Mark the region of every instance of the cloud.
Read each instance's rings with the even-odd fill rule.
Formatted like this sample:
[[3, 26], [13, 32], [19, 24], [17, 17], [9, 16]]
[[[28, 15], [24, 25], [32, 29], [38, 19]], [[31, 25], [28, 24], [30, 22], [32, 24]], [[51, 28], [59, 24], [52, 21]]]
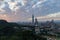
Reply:
[[18, 2], [8, 2], [9, 6], [9, 8], [13, 10], [17, 3]]
[[0, 13], [4, 12], [6, 11], [0, 8]]
[[60, 20], [60, 12], [52, 14], [49, 14], [45, 16], [36, 17], [38, 18], [36, 19], [43, 20], [52, 20], [52, 19], [56, 20]]
[[[60, 12], [52, 14], [45, 15], [47, 16], [43, 16], [35, 17], [40, 21], [45, 21], [54, 19], [55, 20], [60, 20]], [[27, 19], [31, 21], [32, 19], [33, 18], [29, 18]]]
[[20, 21], [18, 20], [22, 21], [27, 20], [32, 17], [31, 16], [33, 13], [38, 19], [39, 20], [50, 20], [51, 19], [60, 20], [59, 16], [60, 18], [59, 14], [60, 15], [59, 11], [60, 13], [60, 5], [59, 7], [60, 3], [60, 0], [55, 1], [57, 0], [12, 0], [8, 1], [6, 3], [6, 0], [3, 4], [2, 2], [3, 5], [0, 6], [0, 16], [3, 15], [1, 16], [5, 16], [1, 18], [11, 21]]
[[0, 2], [3, 1], [5, 0], [0, 0]]
[[33, 8], [41, 6], [41, 4], [47, 1], [48, 0], [41, 0], [34, 5], [31, 7]]

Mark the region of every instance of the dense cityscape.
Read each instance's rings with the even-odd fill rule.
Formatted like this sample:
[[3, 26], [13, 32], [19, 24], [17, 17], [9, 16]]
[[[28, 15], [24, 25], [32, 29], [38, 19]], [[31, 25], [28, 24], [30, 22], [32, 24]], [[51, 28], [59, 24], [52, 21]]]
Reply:
[[56, 40], [57, 37], [60, 37], [60, 23], [56, 23], [53, 19], [50, 21], [42, 22], [38, 22], [37, 18], [34, 17], [34, 15], [32, 15], [32, 22], [27, 22], [23, 23], [25, 22], [21, 23], [8, 22], [5, 20], [0, 20], [0, 39], [3, 40]]
[[60, 0], [0, 0], [0, 40], [60, 40]]

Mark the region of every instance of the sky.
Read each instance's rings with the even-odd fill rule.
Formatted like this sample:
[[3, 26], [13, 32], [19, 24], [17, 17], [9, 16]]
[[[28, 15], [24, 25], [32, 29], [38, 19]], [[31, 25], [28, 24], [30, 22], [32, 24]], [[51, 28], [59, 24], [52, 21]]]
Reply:
[[2, 19], [6, 20], [10, 22], [14, 22], [21, 21], [19, 22], [23, 21], [21, 22], [26, 21], [31, 21], [31, 17], [33, 13], [34, 15], [38, 20], [39, 21], [45, 21], [54, 19], [55, 20], [60, 20], [60, 0], [0, 0], [0, 19]]

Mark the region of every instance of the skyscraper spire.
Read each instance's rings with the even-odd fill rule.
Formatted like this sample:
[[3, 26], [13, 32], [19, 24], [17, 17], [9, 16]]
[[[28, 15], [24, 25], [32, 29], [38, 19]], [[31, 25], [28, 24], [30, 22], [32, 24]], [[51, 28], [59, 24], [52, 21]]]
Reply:
[[32, 14], [32, 24], [34, 24], [34, 14]]

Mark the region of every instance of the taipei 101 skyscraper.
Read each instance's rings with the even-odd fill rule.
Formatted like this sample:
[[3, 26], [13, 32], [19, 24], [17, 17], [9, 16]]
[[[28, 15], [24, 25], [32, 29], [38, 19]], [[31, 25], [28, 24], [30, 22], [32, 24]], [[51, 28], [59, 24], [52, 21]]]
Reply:
[[32, 25], [34, 25], [34, 15], [32, 15]]

